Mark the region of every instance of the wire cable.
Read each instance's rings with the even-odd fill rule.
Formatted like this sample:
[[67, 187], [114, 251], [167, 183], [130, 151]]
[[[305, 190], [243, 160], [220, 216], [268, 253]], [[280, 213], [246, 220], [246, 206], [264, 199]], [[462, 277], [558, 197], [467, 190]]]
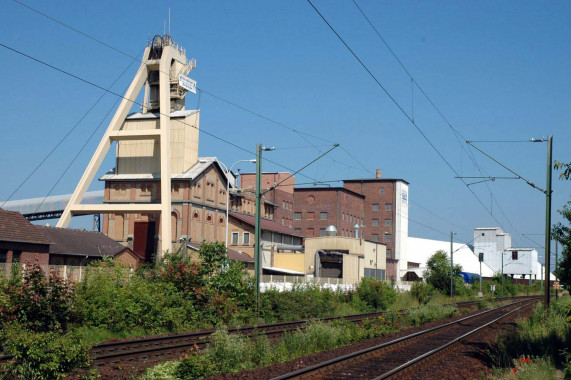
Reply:
[[[0, 208], [4, 206], [17, 192], [39, 169], [51, 156], [57, 149], [71, 134], [81, 123], [88, 115], [100, 102], [107, 93], [109, 91], [105, 91], [95, 102], [83, 115], [68, 131], [55, 145], [48, 153], [36, 166], [20, 184], [0, 206]], [[128, 69], [132, 66], [133, 62], [130, 62], [127, 66], [111, 84], [109, 88], [116, 84], [119, 79], [126, 73]], [[4, 47], [16, 52], [16, 50], [9, 47], [0, 43]], [[35, 60], [32, 56], [27, 56], [29, 58]], [[26, 55], [22, 53], [18, 52], [19, 54]]]

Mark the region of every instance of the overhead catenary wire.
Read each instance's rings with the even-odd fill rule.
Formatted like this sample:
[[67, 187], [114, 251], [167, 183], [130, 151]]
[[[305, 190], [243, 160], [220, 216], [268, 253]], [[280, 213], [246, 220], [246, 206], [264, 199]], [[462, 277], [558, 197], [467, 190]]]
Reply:
[[[453, 133], [457, 142], [468, 157], [473, 163], [475, 168], [483, 175], [483, 174], [471, 150], [466, 150], [465, 146], [460, 140], [461, 137], [464, 142], [466, 139], [452, 124], [444, 114], [419, 83], [408, 70], [384, 38], [365, 13], [361, 7], [357, 4], [356, 0], [352, 0], [358, 10], [366, 21], [371, 27], [382, 42], [404, 71], [409, 77], [413, 86], [416, 85], [417, 87], [444, 121], [449, 127]], [[489, 211], [487, 208], [475, 193], [463, 180], [464, 184], [483, 207], [497, 223], [501, 224], [493, 215], [491, 207]], [[488, 184], [486, 182], [486, 186], [492, 198], [499, 205]], [[499, 206], [503, 216], [513, 228], [513, 226], [501, 208], [501, 206]], [[414, 88], [411, 88], [412, 96], [414, 96]], [[412, 97], [412, 105], [414, 108], [414, 97]]]
[[[297, 134], [320, 152], [319, 148], [304, 137], [305, 136], [333, 143], [332, 141], [308, 133], [291, 127], [279, 122], [260, 113], [249, 109], [216, 95], [199, 87], [199, 97], [203, 92], [215, 98], [256, 116], [276, 125], [286, 128]], [[85, 37], [117, 52], [135, 61], [142, 62], [140, 59], [82, 31], [68, 24], [34, 8], [18, 0], [14, 0], [14, 2], [23, 6], [32, 11], [57, 23]], [[348, 150], [342, 145], [339, 147], [352, 159], [359, 164], [360, 168], [357, 168], [344, 162], [341, 162], [329, 156], [326, 157], [333, 162], [345, 166], [349, 169], [354, 169], [363, 170], [372, 174], [374, 173], [369, 169]], [[251, 154], [255, 154], [248, 150], [212, 134], [201, 128], [202, 132], [214, 138], [222, 141], [246, 152]], [[292, 170], [267, 158], [266, 161], [276, 164], [278, 166], [291, 171]], [[311, 180], [315, 179], [301, 173], [302, 176]], [[317, 180], [314, 182], [323, 182]], [[121, 95], [112, 93], [117, 96]]]
[[[198, 89], [208, 95], [226, 103], [265, 120], [273, 124], [290, 130], [295, 133], [306, 142], [311, 145], [319, 152], [322, 151], [306, 137], [309, 137], [334, 144], [334, 142], [324, 138], [310, 134], [299, 129], [293, 128], [247, 108], [229, 100], [223, 98], [204, 89]], [[46, 13], [32, 7], [24, 2], [17, 0], [12, 0], [16, 3], [66, 28], [123, 55], [135, 61], [142, 62], [142, 60], [124, 51], [86, 33], [77, 28], [70, 25]], [[350, 169], [354, 167], [328, 156], [329, 159]], [[347, 150], [343, 149], [352, 159], [356, 160], [354, 156], [350, 154]], [[363, 166], [361, 162], [357, 161], [362, 166]]]

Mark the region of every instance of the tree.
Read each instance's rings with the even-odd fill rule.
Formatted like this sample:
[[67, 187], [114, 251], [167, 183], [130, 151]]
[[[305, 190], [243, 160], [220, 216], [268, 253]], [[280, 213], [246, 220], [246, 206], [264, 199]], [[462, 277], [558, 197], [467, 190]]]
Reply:
[[[563, 249], [562, 254], [562, 259], [559, 263], [558, 268], [555, 273], [560, 280], [561, 284], [567, 289], [571, 289], [571, 210], [571, 200], [563, 205], [563, 209], [558, 211], [570, 226], [567, 226], [560, 222], [552, 226], [552, 235], [554, 240], [561, 244]], [[560, 179], [565, 180], [569, 180], [571, 176], [571, 163], [564, 163], [555, 161], [554, 168], [563, 170], [560, 174]]]
[[[433, 255], [432, 255], [427, 262], [427, 270], [425, 273], [426, 282], [444, 294], [450, 294], [450, 260], [447, 255], [446, 251], [440, 250]], [[453, 272], [455, 278], [462, 270], [461, 265], [454, 265]]]

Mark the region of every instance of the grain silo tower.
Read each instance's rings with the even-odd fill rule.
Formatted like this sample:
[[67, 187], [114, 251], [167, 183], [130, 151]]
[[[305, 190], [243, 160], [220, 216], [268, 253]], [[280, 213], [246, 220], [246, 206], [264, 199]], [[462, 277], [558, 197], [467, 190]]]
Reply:
[[[196, 65], [196, 61], [187, 59], [185, 49], [175, 43], [169, 35], [155, 36], [147, 45], [139, 68], [76, 188], [57, 225], [59, 227], [67, 227], [73, 215], [90, 214], [132, 214], [143, 213], [156, 215], [162, 221], [168, 221], [171, 214], [171, 176], [187, 170], [198, 161], [199, 110], [185, 110], [185, 98], [188, 91], [196, 92], [196, 82], [186, 76]], [[97, 205], [80, 203], [113, 142], [117, 142], [116, 149], [116, 167], [113, 174], [119, 178], [136, 176], [141, 179], [160, 179], [160, 188], [155, 197], [147, 202], [134, 202], [128, 195], [121, 201]], [[160, 235], [158, 250], [159, 255], [171, 248], [171, 238], [161, 238], [171, 236], [171, 223], [165, 222], [158, 227]], [[140, 112], [128, 114], [134, 104], [140, 104]], [[137, 98], [143, 89], [143, 104], [137, 103]]]

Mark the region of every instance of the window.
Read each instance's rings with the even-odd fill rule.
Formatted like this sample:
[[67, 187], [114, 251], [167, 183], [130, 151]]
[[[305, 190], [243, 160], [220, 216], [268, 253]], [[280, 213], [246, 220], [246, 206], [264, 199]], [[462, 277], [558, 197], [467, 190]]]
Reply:
[[518, 251], [512, 251], [512, 260], [518, 260]]
[[296, 234], [302, 235], [301, 234], [301, 228], [295, 228], [294, 230]]
[[384, 237], [384, 241], [387, 242], [391, 242], [392, 240], [392, 235], [390, 234], [385, 233]]
[[0, 250], [0, 263], [6, 263], [7, 259], [7, 250]]
[[386, 257], [388, 258], [392, 258], [392, 251], [391, 249], [387, 249], [386, 252]]
[[379, 210], [379, 205], [377, 204], [372, 204], [372, 211], [374, 211], [374, 212]]
[[372, 239], [374, 242], [378, 242], [379, 240], [379, 235], [377, 234], [372, 234]]
[[320, 215], [320, 220], [327, 220], [327, 212], [321, 212]]
[[311, 220], [315, 219], [315, 213], [313, 212], [307, 212], [307, 220]]
[[392, 226], [392, 220], [390, 219], [385, 219], [385, 226]]
[[285, 226], [285, 219], [286, 218], [282, 217], [281, 222], [282, 226]]
[[381, 195], [385, 195], [385, 191], [384, 187], [381, 187], [380, 189], [380, 193]]
[[379, 226], [379, 220], [377, 219], [373, 219], [372, 222], [372, 226]]
[[342, 221], [346, 220], [345, 219], [345, 215], [346, 214], [342, 213]]
[[285, 201], [282, 201], [282, 207], [285, 209], [287, 209], [287, 205]]
[[307, 231], [307, 234], [305, 234], [309, 237], [313, 237], [314, 235], [314, 228], [309, 228], [305, 231]]
[[243, 245], [249, 245], [250, 243], [250, 233], [248, 232], [244, 232], [243, 235]]
[[302, 213], [300, 212], [295, 212], [294, 215], [294, 219], [297, 220], [301, 220], [302, 218]]
[[388, 203], [386, 204], [385, 205], [385, 211], [392, 211], [392, 204]]
[[232, 232], [231, 246], [232, 245], [238, 245], [239, 233], [237, 232]]
[[326, 230], [325, 228], [321, 228], [320, 231], [320, 236], [326, 236]]
[[21, 252], [23, 251], [19, 250], [14, 250], [12, 256], [12, 263], [18, 263], [20, 262]]

